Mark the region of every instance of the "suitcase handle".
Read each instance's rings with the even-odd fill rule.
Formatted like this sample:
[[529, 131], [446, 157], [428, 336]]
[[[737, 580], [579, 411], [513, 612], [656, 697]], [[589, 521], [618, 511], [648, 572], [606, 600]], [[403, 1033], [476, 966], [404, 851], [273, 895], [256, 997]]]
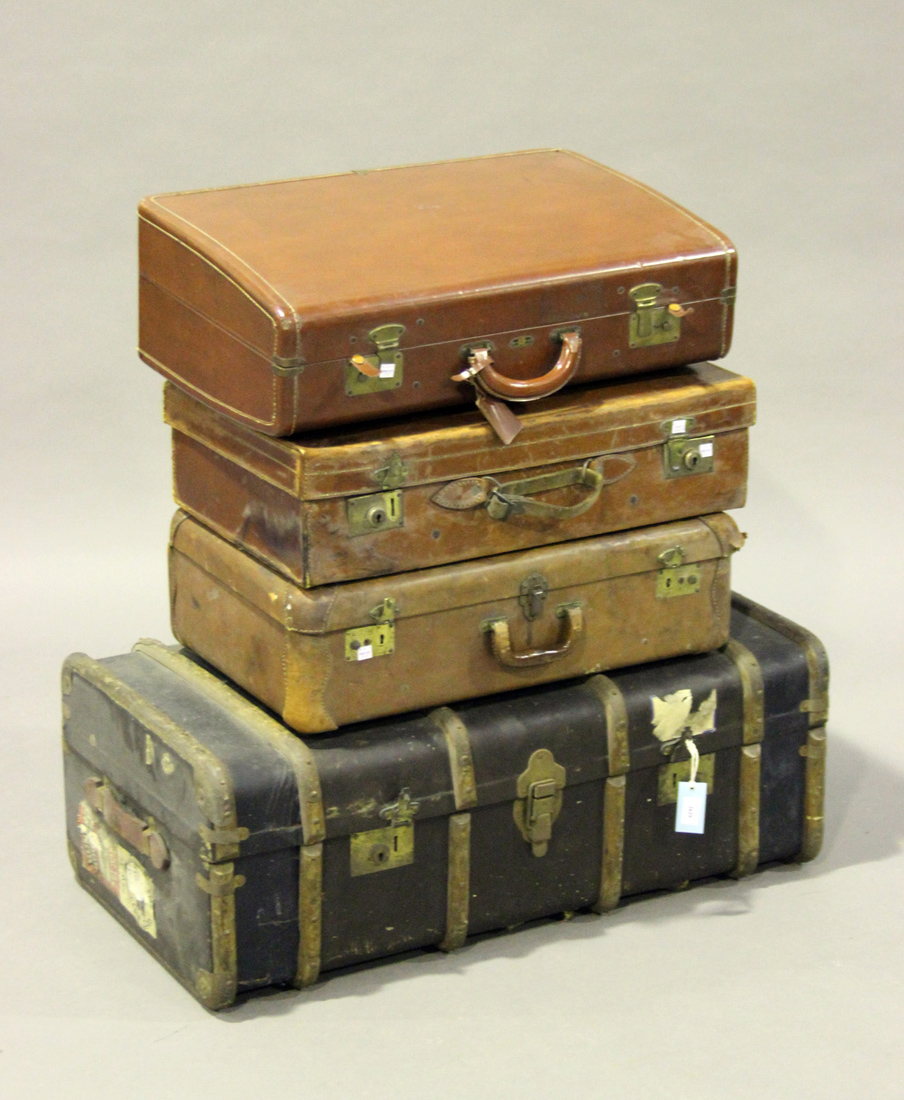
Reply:
[[482, 624], [481, 629], [490, 634], [490, 641], [492, 652], [497, 661], [505, 667], [516, 668], [528, 667], [546, 664], [565, 656], [574, 643], [578, 640], [583, 630], [583, 615], [580, 605], [565, 605], [557, 609], [556, 615], [564, 620], [558, 644], [551, 648], [530, 650], [519, 653], [513, 652], [508, 622], [503, 618], [489, 620]]
[[[586, 464], [582, 466], [498, 485], [492, 491], [486, 503], [487, 511], [491, 518], [503, 521], [518, 515], [564, 519], [578, 516], [589, 510], [597, 502], [605, 481], [602, 473]], [[589, 495], [574, 505], [558, 505], [530, 499], [529, 495], [574, 485], [579, 485], [590, 490]]]
[[566, 331], [558, 334], [563, 345], [555, 365], [547, 373], [532, 379], [511, 379], [496, 370], [488, 348], [478, 347], [471, 349], [468, 354], [468, 367], [463, 371], [452, 376], [453, 381], [470, 381], [491, 396], [510, 401], [532, 401], [551, 395], [563, 387], [572, 377], [577, 369], [581, 348], [581, 337], [578, 331]]
[[144, 855], [149, 857], [153, 866], [159, 870], [164, 870], [170, 865], [170, 857], [167, 845], [152, 823], [148, 823], [127, 811], [116, 798], [110, 786], [101, 779], [94, 777], [86, 779], [85, 788], [87, 801], [104, 819], [110, 829]]

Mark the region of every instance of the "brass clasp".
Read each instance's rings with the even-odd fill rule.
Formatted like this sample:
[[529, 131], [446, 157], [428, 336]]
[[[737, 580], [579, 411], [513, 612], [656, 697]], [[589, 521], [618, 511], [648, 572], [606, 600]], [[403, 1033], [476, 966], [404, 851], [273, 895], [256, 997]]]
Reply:
[[402, 324], [389, 323], [377, 327], [368, 334], [376, 349], [377, 355], [353, 355], [346, 364], [345, 391], [348, 396], [355, 396], [397, 388], [402, 385], [402, 375], [404, 356], [398, 345], [405, 328]]
[[677, 341], [680, 337], [682, 316], [689, 312], [676, 303], [663, 304], [658, 301], [663, 289], [662, 285], [657, 283], [644, 283], [629, 289], [629, 295], [635, 304], [635, 309], [630, 316], [629, 327], [629, 346], [633, 348], [657, 345]]
[[350, 835], [350, 874], [355, 877], [406, 865], [414, 862], [414, 827], [413, 818], [420, 808], [420, 803], [412, 799], [409, 788], [403, 788], [396, 802], [380, 809], [380, 817], [389, 822], [388, 826]]
[[566, 769], [555, 762], [552, 752], [547, 749], [539, 749], [532, 754], [526, 770], [517, 779], [517, 796], [513, 808], [514, 820], [525, 840], [530, 844], [534, 856], [541, 857], [546, 854], [552, 835], [552, 827], [561, 810], [566, 777]]
[[519, 602], [525, 617], [528, 621], [532, 621], [540, 617], [549, 589], [548, 581], [540, 574], [531, 574], [522, 581], [519, 588]]

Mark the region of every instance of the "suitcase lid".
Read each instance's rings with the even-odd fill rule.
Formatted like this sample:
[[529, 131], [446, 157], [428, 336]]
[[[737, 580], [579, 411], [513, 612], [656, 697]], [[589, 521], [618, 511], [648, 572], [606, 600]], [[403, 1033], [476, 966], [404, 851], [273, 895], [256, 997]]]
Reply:
[[[148, 814], [211, 862], [421, 821], [525, 798], [523, 779], [538, 751], [551, 755], [560, 789], [649, 768], [680, 767], [688, 760], [687, 738], [692, 737], [701, 756], [822, 725], [826, 721], [828, 670], [824, 649], [814, 635], [738, 596], [733, 603], [732, 641], [720, 651], [623, 669], [606, 676], [595, 676], [351, 726], [306, 741], [190, 652], [147, 639], [130, 654], [98, 662], [77, 654], [64, 667], [64, 699], [68, 702], [74, 680], [84, 679], [126, 714], [110, 737], [101, 708], [81, 701], [77, 712], [97, 717], [92, 724], [64, 726], [64, 743], [103, 774], [117, 767], [117, 792], [129, 808]], [[613, 687], [621, 698], [621, 708], [610, 705]], [[149, 753], [146, 729], [156, 748]]]
[[[446, 482], [455, 478], [477, 479], [554, 463], [582, 463], [603, 455], [659, 445], [676, 434], [708, 435], [750, 427], [756, 418], [754, 382], [711, 363], [701, 363], [668, 372], [569, 389], [528, 407], [520, 415], [524, 426], [514, 441], [505, 445], [478, 411], [413, 417], [370, 424], [360, 429], [316, 433], [287, 439], [269, 438], [209, 408], [169, 382], [164, 391], [164, 420], [172, 427], [303, 501], [353, 496], [377, 491]], [[630, 465], [614, 463], [603, 474], [611, 480], [630, 470]], [[480, 492], [480, 486], [472, 482], [460, 491]]]
[[[282, 369], [337, 360], [372, 350], [370, 332], [389, 321], [402, 326], [397, 346], [402, 349], [632, 311], [626, 287], [664, 277], [664, 265], [682, 264], [681, 303], [715, 300], [735, 284], [734, 246], [711, 226], [648, 187], [571, 151], [542, 150], [372, 171], [152, 196], [139, 204], [140, 275], [212, 321]], [[601, 292], [601, 281], [608, 277], [626, 285]], [[488, 299], [476, 316], [470, 304], [476, 297]]]
[[311, 635], [324, 635], [388, 620], [435, 614], [472, 606], [491, 606], [520, 596], [522, 582], [540, 573], [549, 595], [566, 588], [573, 596], [584, 585], [615, 577], [654, 571], [726, 557], [743, 545], [744, 537], [733, 520], [724, 513], [669, 523], [427, 569], [306, 590], [243, 552], [180, 511], [174, 517], [170, 539], [171, 551], [183, 555], [285, 629]]

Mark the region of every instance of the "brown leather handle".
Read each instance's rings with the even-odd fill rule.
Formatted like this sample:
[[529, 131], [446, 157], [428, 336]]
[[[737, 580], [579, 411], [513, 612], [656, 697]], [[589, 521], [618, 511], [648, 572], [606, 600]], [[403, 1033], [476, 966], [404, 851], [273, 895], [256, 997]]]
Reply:
[[492, 396], [511, 401], [532, 401], [551, 395], [563, 387], [573, 376], [577, 368], [581, 347], [581, 336], [576, 330], [559, 334], [563, 344], [557, 361], [549, 372], [533, 379], [516, 379], [508, 378], [495, 369], [488, 348], [475, 348], [469, 353], [467, 370], [452, 376], [454, 381], [471, 381]]
[[166, 843], [153, 825], [132, 814], [121, 805], [111, 788], [101, 778], [91, 777], [86, 780], [85, 787], [87, 801], [104, 819], [110, 829], [144, 855], [149, 857], [153, 866], [159, 870], [164, 870], [169, 866], [170, 856]]
[[547, 664], [566, 655], [570, 648], [579, 638], [583, 630], [583, 617], [581, 608], [577, 606], [566, 606], [558, 609], [557, 614], [564, 619], [563, 625], [557, 645], [551, 648], [530, 650], [519, 653], [513, 652], [507, 619], [490, 620], [483, 625], [483, 629], [490, 634], [491, 649], [495, 658], [506, 667], [519, 668]]

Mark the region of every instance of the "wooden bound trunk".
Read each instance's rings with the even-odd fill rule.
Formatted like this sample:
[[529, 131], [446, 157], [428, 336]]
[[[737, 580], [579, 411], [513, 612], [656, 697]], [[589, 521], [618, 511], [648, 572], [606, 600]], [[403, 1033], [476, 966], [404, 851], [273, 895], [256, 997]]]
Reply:
[[[273, 985], [309, 986], [321, 972], [421, 947], [458, 948], [468, 936], [563, 912], [613, 909], [622, 897], [720, 874], [747, 875], [765, 861], [814, 858], [821, 843], [828, 670], [824, 650], [812, 634], [736, 596], [730, 642], [721, 650], [348, 728], [332, 736], [305, 741], [189, 654], [154, 642], [139, 643], [131, 654], [98, 661], [74, 654], [63, 667], [66, 831], [78, 881], [208, 1008], [223, 1008], [241, 993]], [[675, 785], [689, 776], [688, 739], [696, 745], [709, 789], [702, 835], [675, 832]]]
[[170, 567], [172, 628], [175, 637], [278, 713], [297, 731], [316, 734], [352, 722], [650, 660], [713, 649], [728, 640], [731, 554], [744, 539], [728, 515], [719, 514], [381, 578], [304, 590], [181, 513], [176, 513], [171, 538]]
[[566, 383], [648, 371], [724, 356], [730, 344], [737, 266], [735, 250], [726, 237], [661, 194], [572, 152], [546, 150], [416, 166], [149, 197], [139, 205], [139, 354], [148, 364], [210, 406], [271, 436], [474, 401], [475, 393], [502, 435], [517, 430], [500, 400], [527, 401], [547, 395]]
[[337, 434], [274, 440], [213, 411], [170, 384], [165, 390], [165, 419], [173, 428], [174, 493], [178, 504], [208, 527], [306, 588], [423, 568], [740, 507], [745, 502], [749, 428], [756, 416], [754, 383], [710, 363], [655, 375], [569, 389], [531, 407], [516, 441], [504, 446], [478, 413], [464, 412], [382, 422]]

